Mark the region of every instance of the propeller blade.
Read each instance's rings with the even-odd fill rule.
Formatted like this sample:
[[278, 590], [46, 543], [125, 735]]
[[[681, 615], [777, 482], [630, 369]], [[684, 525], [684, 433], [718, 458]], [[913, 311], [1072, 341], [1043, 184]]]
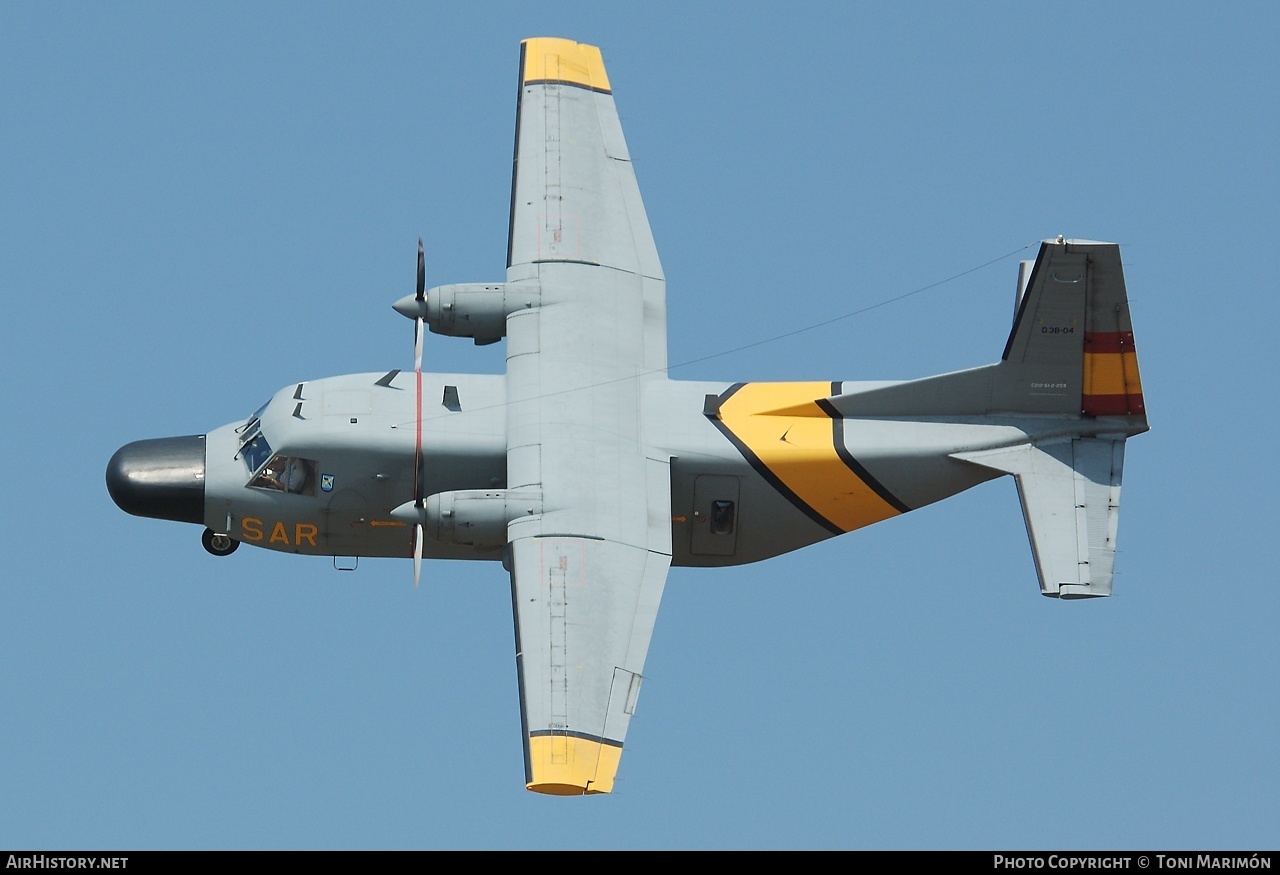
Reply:
[[421, 303], [425, 298], [425, 259], [422, 239], [420, 238], [418, 244], [417, 269], [416, 299]]
[[[421, 514], [425, 504], [425, 488], [423, 438], [423, 377], [421, 368], [423, 329], [423, 320], [417, 320], [417, 328], [415, 348], [415, 395], [416, 417], [415, 440], [414, 479], [413, 502]], [[420, 514], [418, 526], [418, 540], [420, 543], [422, 531], [422, 519]]]
[[[423, 552], [425, 499], [425, 487], [423, 445], [423, 395], [422, 362], [425, 319], [420, 315], [415, 321], [415, 340], [414, 363], [416, 399], [416, 421], [414, 483], [414, 502], [419, 516], [415, 526], [414, 549], [414, 585], [416, 589], [419, 585]], [[425, 301], [425, 261], [423, 243], [420, 237], [418, 247], [416, 299], [420, 304]]]
[[423, 540], [424, 532], [422, 523], [418, 523], [415, 528], [414, 556], [414, 585], [416, 589], [419, 584], [423, 550]]
[[415, 373], [421, 374], [425, 320], [420, 318], [416, 320], [415, 336], [414, 367]]

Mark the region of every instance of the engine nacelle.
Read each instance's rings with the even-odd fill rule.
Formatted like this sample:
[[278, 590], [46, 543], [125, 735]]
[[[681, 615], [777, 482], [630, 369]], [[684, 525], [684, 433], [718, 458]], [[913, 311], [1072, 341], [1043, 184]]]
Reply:
[[393, 305], [396, 310], [410, 319], [424, 318], [431, 332], [441, 335], [472, 338], [477, 345], [493, 343], [505, 336], [506, 318], [511, 312], [536, 305], [537, 297], [536, 287], [517, 287], [502, 283], [464, 283], [438, 286], [427, 290], [424, 301], [420, 302], [413, 296], [407, 296]]
[[407, 522], [423, 522], [425, 537], [441, 543], [497, 549], [507, 545], [507, 524], [513, 519], [542, 512], [542, 495], [539, 491], [493, 489], [489, 490], [461, 490], [434, 494], [426, 497], [424, 510], [409, 502], [396, 508], [391, 515]]

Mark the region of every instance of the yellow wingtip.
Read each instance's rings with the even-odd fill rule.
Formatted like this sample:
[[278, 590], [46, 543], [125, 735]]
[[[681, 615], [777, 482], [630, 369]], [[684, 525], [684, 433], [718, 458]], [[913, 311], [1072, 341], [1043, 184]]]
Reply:
[[522, 52], [524, 60], [521, 84], [548, 82], [574, 84], [606, 93], [612, 93], [599, 48], [567, 39], [551, 37], [536, 37], [522, 40]]
[[556, 796], [589, 795], [608, 793], [612, 791], [621, 755], [621, 747], [595, 740], [562, 735], [541, 735], [528, 738], [528, 758], [530, 773], [526, 788], [531, 791]]

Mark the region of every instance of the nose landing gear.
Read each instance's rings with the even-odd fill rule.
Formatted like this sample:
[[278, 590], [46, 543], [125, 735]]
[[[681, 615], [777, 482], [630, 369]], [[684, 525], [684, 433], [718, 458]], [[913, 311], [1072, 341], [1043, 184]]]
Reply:
[[202, 534], [202, 544], [209, 553], [216, 556], [226, 556], [234, 552], [239, 546], [239, 542], [233, 539], [229, 535], [217, 533], [207, 527]]

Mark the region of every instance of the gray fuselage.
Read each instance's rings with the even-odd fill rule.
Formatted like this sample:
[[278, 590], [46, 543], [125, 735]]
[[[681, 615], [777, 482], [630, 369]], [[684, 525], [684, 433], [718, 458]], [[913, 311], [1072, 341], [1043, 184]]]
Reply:
[[[203, 524], [240, 542], [284, 552], [340, 556], [407, 557], [412, 554], [412, 527], [391, 517], [391, 511], [412, 498], [417, 430], [413, 373], [399, 373], [389, 380], [377, 373], [334, 377], [291, 385], [280, 390], [253, 418], [209, 431], [204, 441]], [[651, 384], [644, 400], [645, 444], [671, 453], [673, 564], [699, 566], [739, 565], [794, 550], [839, 533], [817, 522], [794, 493], [770, 475], [771, 460], [731, 441], [705, 409], [707, 397], [726, 395], [731, 384], [660, 380]], [[948, 458], [956, 450], [1026, 440], [1024, 428], [973, 423], [843, 419], [843, 445], [867, 474], [900, 498], [896, 513], [938, 500], [995, 476], [988, 471]], [[425, 494], [506, 487], [505, 384], [501, 375], [423, 374], [422, 439]], [[427, 558], [502, 559], [502, 545], [427, 539], [423, 550]], [[786, 443], [792, 417], [782, 415], [760, 420]], [[861, 384], [835, 384], [850, 392]]]

